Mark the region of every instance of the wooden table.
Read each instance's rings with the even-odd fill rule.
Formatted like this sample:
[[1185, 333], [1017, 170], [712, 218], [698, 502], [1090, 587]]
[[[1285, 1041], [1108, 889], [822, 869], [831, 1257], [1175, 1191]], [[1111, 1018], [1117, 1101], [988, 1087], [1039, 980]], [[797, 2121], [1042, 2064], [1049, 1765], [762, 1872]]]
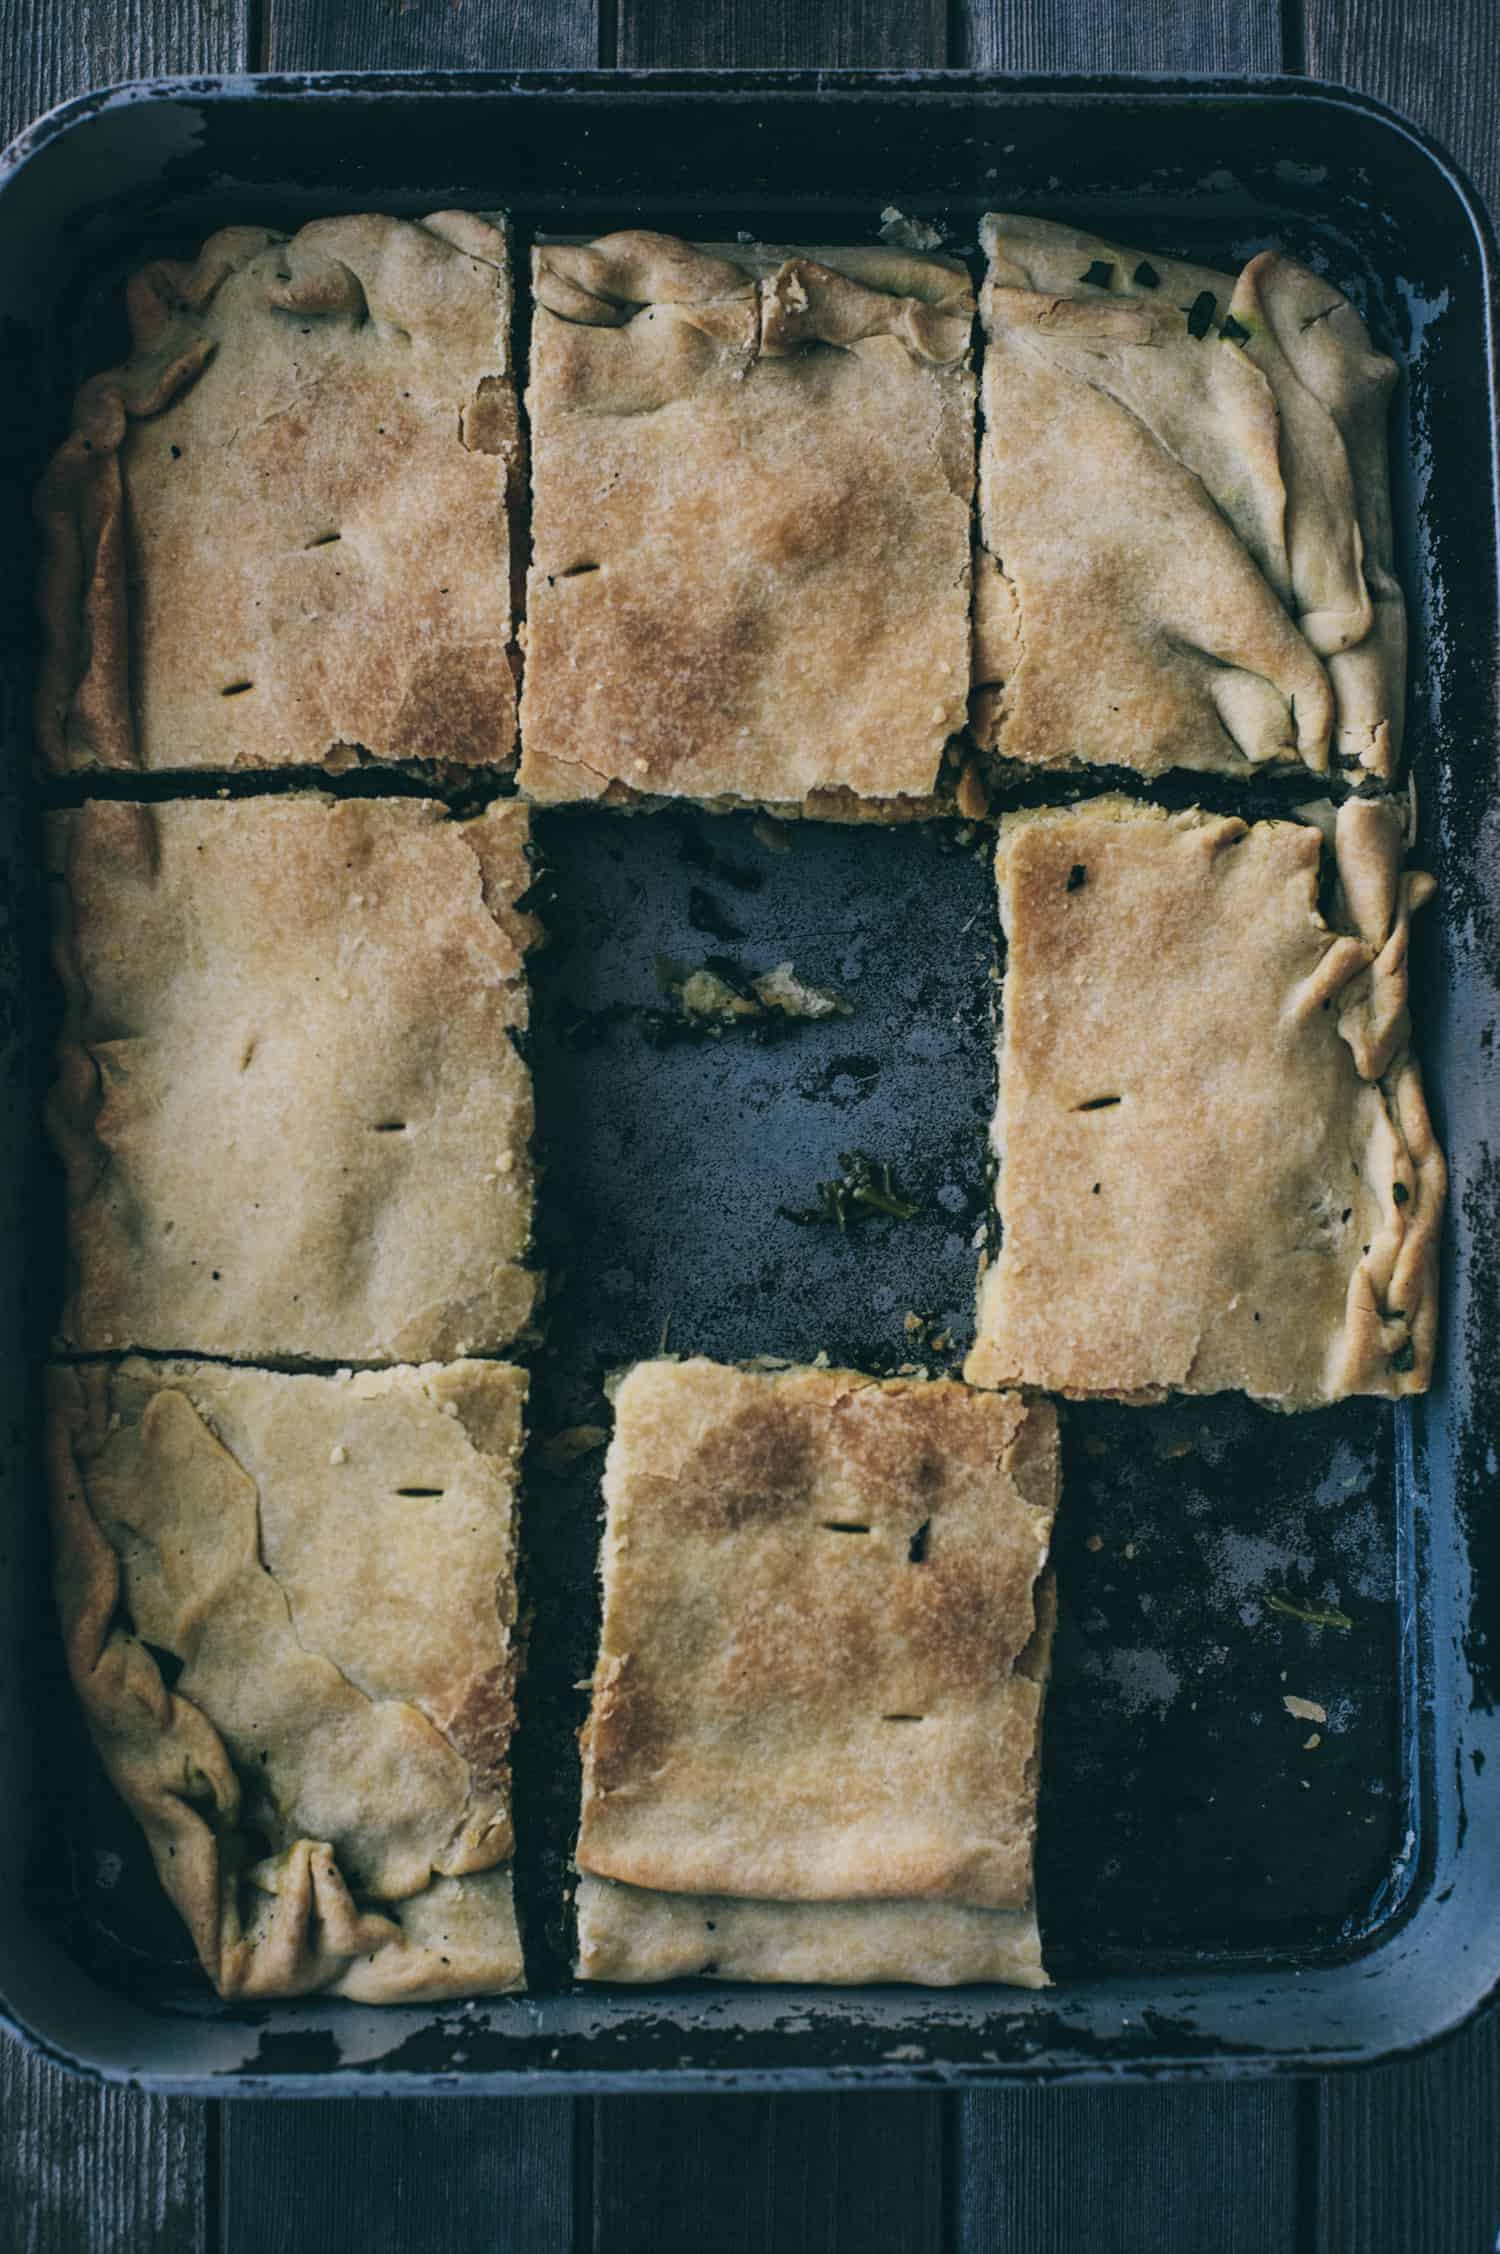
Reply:
[[[13, 2045], [0, 2043], [0, 2254], [218, 2254], [363, 2254], [605, 2251], [609, 2254], [798, 2254], [812, 2248], [860, 2254], [1001, 2254], [1486, 2254], [1500, 2244], [1500, 2016], [1411, 2065], [1295, 2084], [927, 2095], [224, 2105], [149, 2099], [81, 2084]], [[574, 0], [0, 0], [0, 140], [46, 107], [88, 86], [160, 72], [249, 69], [646, 65], [945, 65], [1031, 70], [1286, 71], [1346, 82], [1393, 102], [1444, 139], [1495, 205], [1500, 195], [1500, 10], [1489, 0], [996, 0]]]

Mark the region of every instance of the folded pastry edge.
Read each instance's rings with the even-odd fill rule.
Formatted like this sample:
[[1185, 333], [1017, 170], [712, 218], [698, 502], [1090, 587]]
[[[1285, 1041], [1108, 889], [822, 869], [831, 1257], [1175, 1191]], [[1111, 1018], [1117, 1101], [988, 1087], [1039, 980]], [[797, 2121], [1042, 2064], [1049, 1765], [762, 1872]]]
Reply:
[[[80, 1443], [105, 1417], [113, 1365], [49, 1366], [45, 1447], [54, 1549], [54, 1587], [69, 1674], [105, 1771], [143, 1830], [162, 1888], [185, 1922], [203, 1970], [221, 1997], [232, 2000], [287, 1998], [325, 1990], [366, 2002], [442, 2000], [468, 1994], [511, 1992], [524, 1984], [509, 1861], [456, 1878], [434, 1874], [423, 1890], [385, 1913], [358, 1908], [328, 1842], [301, 1838], [254, 1874], [264, 1907], [246, 1919], [241, 1897], [252, 1867], [239, 1834], [240, 1786], [230, 1756], [212, 1720], [199, 1706], [168, 1689], [152, 1652], [121, 1619], [126, 1604], [119, 1560], [93, 1513], [79, 1457]], [[474, 1903], [499, 1921], [508, 1946], [491, 1977], [470, 1978], [441, 1946], [443, 1921]]]

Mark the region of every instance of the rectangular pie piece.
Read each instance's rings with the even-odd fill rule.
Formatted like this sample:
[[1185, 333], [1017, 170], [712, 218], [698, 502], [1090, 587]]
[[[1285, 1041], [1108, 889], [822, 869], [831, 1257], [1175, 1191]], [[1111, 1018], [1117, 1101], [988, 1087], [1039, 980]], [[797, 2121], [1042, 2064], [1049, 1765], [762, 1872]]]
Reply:
[[1385, 798], [1303, 810], [1316, 819], [1257, 822], [1106, 798], [1002, 822], [997, 865], [1006, 948], [995, 1138], [1000, 1247], [981, 1277], [977, 1336], [964, 1373], [974, 1383], [1146, 1401], [1170, 1394], [1241, 1390], [1280, 1409], [1302, 1409], [1354, 1394], [1407, 1395], [1429, 1385], [1437, 1321], [1437, 1237], [1447, 1182], [1409, 1043], [1407, 956], [1410, 917], [1434, 889], [1428, 875], [1403, 871], [1403, 809]]
[[980, 230], [988, 264], [982, 300], [985, 337], [972, 726], [980, 745], [1013, 762], [1056, 766], [1123, 765], [1151, 774], [1179, 766], [1243, 775], [1266, 763], [1389, 778], [1399, 759], [1405, 673], [1406, 619], [1394, 562], [1385, 423], [1395, 364], [1374, 352], [1360, 316], [1329, 282], [1271, 251], [1258, 254], [1237, 277], [1124, 248], [1036, 218], [988, 214]]
[[86, 383], [38, 497], [44, 556], [41, 600], [46, 640], [37, 709], [43, 756], [53, 769], [188, 770], [419, 761], [510, 765], [515, 744], [509, 508], [522, 471], [518, 413], [510, 362], [510, 266], [504, 226], [474, 214], [446, 210], [415, 222], [370, 215], [317, 220], [290, 237], [248, 226], [216, 233], [191, 263], [155, 262], [129, 282], [130, 357]]
[[584, 245], [548, 243], [536, 249], [529, 404], [534, 488], [522, 724], [522, 788], [541, 801], [683, 796], [853, 817], [920, 810], [937, 787], [948, 742], [964, 727], [969, 668], [970, 509], [973, 487], [972, 291], [960, 262], [880, 248], [776, 252], [627, 231]]
[[1059, 1479], [1054, 1409], [948, 1382], [881, 1381], [831, 1369], [745, 1370], [698, 1360], [638, 1364], [620, 1385], [605, 1472], [604, 1622], [584, 1743], [584, 1798], [577, 1857], [580, 1973], [586, 1978], [641, 1982], [687, 1974], [770, 1981], [1044, 1982], [1031, 1881], [1040, 1719], [1050, 1637], [1050, 1588], [1043, 1577]]
[[519, 1369], [474, 1361], [325, 1377], [136, 1359], [51, 1370], [49, 1436], [60, 1609], [70, 1671], [109, 1775], [143, 1826], [159, 1873], [221, 1995], [251, 1998], [329, 1991], [370, 2003], [500, 1992], [521, 1985], [522, 1961], [512, 1900], [509, 1747], [514, 1718], [514, 1511], [526, 1381]]
[[537, 1279], [523, 1266], [531, 1225], [531, 1080], [513, 1039], [528, 1016], [523, 954], [536, 929], [516, 903], [529, 884], [527, 810], [512, 800], [464, 822], [430, 801], [297, 795], [222, 803], [95, 802], [49, 819], [57, 961], [68, 1002], [49, 1119], [66, 1166], [72, 1271], [61, 1335], [87, 1351], [134, 1346], [260, 1360], [407, 1361], [493, 1351], [513, 1340], [529, 1318]]

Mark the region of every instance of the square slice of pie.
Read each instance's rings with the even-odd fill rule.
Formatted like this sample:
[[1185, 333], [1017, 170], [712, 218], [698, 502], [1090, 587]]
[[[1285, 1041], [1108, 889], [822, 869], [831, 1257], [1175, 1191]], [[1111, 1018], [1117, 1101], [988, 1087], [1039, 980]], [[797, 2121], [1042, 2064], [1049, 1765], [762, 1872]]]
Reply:
[[1395, 573], [1385, 426], [1395, 364], [1374, 352], [1360, 316], [1328, 281], [1269, 251], [1252, 258], [1238, 277], [1130, 250], [1039, 219], [991, 214], [983, 220], [985, 360], [972, 723], [980, 745], [1011, 762], [1057, 766], [1124, 765], [1149, 774], [1180, 766], [1241, 775], [1271, 764], [1389, 778], [1399, 758], [1405, 671], [1405, 609]]
[[1050, 1637], [1050, 1591], [1043, 1577], [1059, 1482], [1055, 1411], [1048, 1405], [944, 1382], [879, 1381], [831, 1369], [743, 1370], [699, 1360], [637, 1364], [620, 1386], [605, 1473], [604, 1622], [584, 1743], [584, 1801], [577, 1853], [580, 1972], [587, 1978], [639, 1982], [686, 1974], [773, 1981], [1043, 1982], [1031, 1876], [1041, 1713]]
[[182, 1350], [247, 1360], [408, 1361], [496, 1351], [517, 1336], [532, 1310], [537, 1278], [523, 1265], [531, 1229], [531, 1083], [514, 1040], [528, 1016], [524, 955], [535, 925], [516, 904], [530, 882], [527, 810], [513, 800], [463, 822], [430, 801], [294, 795], [228, 802], [95, 802], [49, 820], [57, 960], [68, 1002], [49, 1119], [66, 1166], [72, 1269], [61, 1335], [72, 1348]]
[[969, 665], [970, 509], [973, 487], [972, 291], [961, 263], [889, 249], [786, 251], [699, 245], [634, 230], [582, 245], [547, 242], [536, 250], [529, 390], [534, 493], [522, 724], [522, 787], [540, 801], [685, 797], [853, 817], [920, 811], [939, 785], [947, 744], [964, 726]]
[[326, 1990], [371, 2003], [497, 1992], [520, 1986], [523, 1968], [512, 1900], [509, 1750], [514, 1714], [514, 1515], [526, 1377], [513, 1367], [470, 1362], [325, 1377], [135, 1359], [51, 1371], [49, 1432], [59, 1601], [70, 1671], [109, 1775], [144, 1828], [161, 1880], [186, 1922], [206, 1973], [224, 1996], [270, 1997]]
[[1304, 809], [1310, 819], [1257, 822], [1106, 798], [1002, 822], [997, 864], [1006, 949], [995, 1139], [1000, 1243], [981, 1278], [977, 1336], [964, 1373], [974, 1383], [1148, 1402], [1172, 1394], [1241, 1390], [1280, 1409], [1303, 1409], [1353, 1394], [1406, 1395], [1429, 1385], [1437, 1323], [1437, 1238], [1447, 1182], [1410, 1045], [1406, 963], [1411, 914], [1432, 892], [1429, 876], [1404, 870], [1403, 809], [1386, 798]]
[[377, 761], [509, 766], [515, 736], [509, 514], [522, 466], [510, 353], [511, 270], [503, 225], [451, 210], [415, 222], [370, 215], [317, 220], [289, 238], [261, 228], [232, 227], [208, 239], [194, 262], [150, 264], [129, 283], [130, 357], [80, 390], [71, 427], [40, 488], [45, 646], [37, 709], [43, 757], [54, 770], [222, 770]]

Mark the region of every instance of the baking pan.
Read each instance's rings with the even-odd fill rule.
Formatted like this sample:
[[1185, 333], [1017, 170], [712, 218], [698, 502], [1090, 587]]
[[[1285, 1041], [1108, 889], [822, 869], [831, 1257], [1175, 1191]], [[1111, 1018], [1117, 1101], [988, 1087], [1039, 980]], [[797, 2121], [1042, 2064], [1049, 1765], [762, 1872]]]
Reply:
[[[1312, 84], [797, 74], [173, 80], [84, 98], [23, 135], [0, 173], [0, 496], [11, 563], [0, 625], [6, 1109], [0, 1183], [4, 1499], [0, 1551], [0, 1992], [17, 2027], [64, 2061], [167, 2091], [333, 2093], [930, 2083], [1296, 2070], [1408, 2051], [1463, 2021], [1500, 1981], [1500, 1728], [1495, 1715], [1500, 1618], [1500, 1286], [1495, 1029], [1500, 1013], [1492, 242], [1473, 197], [1441, 154], [1377, 104]], [[187, 252], [213, 227], [370, 207], [414, 214], [454, 203], [509, 209], [519, 234], [630, 224], [806, 241], [868, 240], [893, 204], [969, 248], [985, 207], [1038, 209], [1158, 250], [1229, 263], [1270, 242], [1329, 272], [1406, 367], [1393, 422], [1400, 552], [1414, 628], [1410, 736], [1424, 859], [1443, 884], [1419, 931], [1414, 996], [1422, 1055], [1453, 1170], [1441, 1367], [1428, 1400], [1279, 1418], [1231, 1396], [1141, 1411], [1069, 1408], [1058, 1556], [1063, 1614], [1046, 1725], [1038, 1884], [1053, 1990], [572, 1989], [562, 1900], [576, 1789], [575, 1731], [593, 1642], [598, 1456], [555, 1472], [533, 1445], [522, 1562], [533, 1633], [517, 1757], [520, 1892], [537, 1993], [458, 2008], [226, 2007], [208, 1994], [75, 1718], [51, 1621], [34, 1427], [35, 1371], [58, 1290], [56, 1189], [35, 1122], [53, 1006], [41, 937], [30, 765], [29, 489], [80, 376], [119, 349], [117, 282], [144, 255]], [[952, 1367], [967, 1343], [993, 1073], [990, 1006], [999, 947], [985, 834], [949, 822], [883, 832], [699, 816], [551, 812], [537, 820], [545, 923], [532, 1047], [545, 1175], [539, 1248], [553, 1278], [548, 1344], [535, 1358], [536, 1433], [598, 1420], [608, 1368], [657, 1349]], [[692, 1034], [670, 1001], [672, 966], [760, 970], [785, 959], [847, 995], [854, 1014], [766, 1037]], [[918, 1211], [842, 1231], [804, 1219], [847, 1152], [887, 1162]], [[1287, 1695], [1327, 1710], [1315, 1748]], [[1239, 805], [1221, 782], [1168, 788]]]

